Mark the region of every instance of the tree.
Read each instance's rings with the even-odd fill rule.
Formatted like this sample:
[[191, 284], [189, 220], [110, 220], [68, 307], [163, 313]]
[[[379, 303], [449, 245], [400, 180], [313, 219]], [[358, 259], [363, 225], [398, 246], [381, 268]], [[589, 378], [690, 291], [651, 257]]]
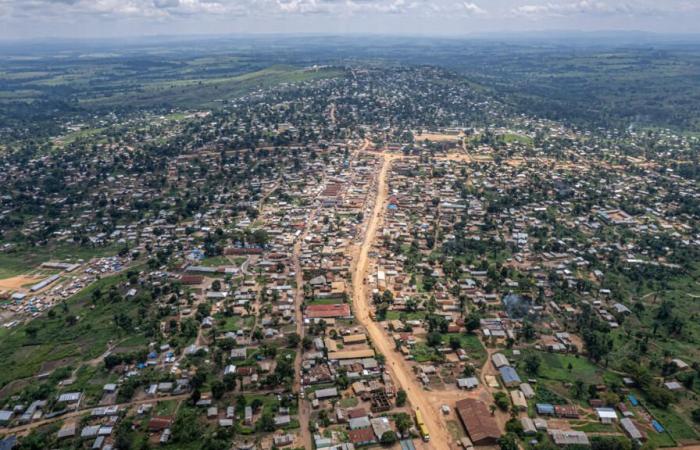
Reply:
[[519, 449], [517, 437], [514, 433], [509, 432], [497, 440], [501, 450], [517, 450]]
[[397, 428], [402, 435], [408, 431], [413, 425], [413, 420], [408, 414], [404, 413], [400, 413], [395, 416], [395, 423]]
[[573, 397], [577, 399], [581, 399], [583, 398], [586, 391], [585, 383], [581, 380], [576, 379], [574, 383], [571, 388], [571, 393]]
[[226, 390], [224, 383], [218, 380], [216, 380], [211, 383], [211, 387], [212, 397], [217, 400], [221, 399], [223, 396]]
[[398, 439], [395, 432], [391, 430], [390, 430], [383, 433], [380, 440], [381, 444], [387, 446], [392, 445], [397, 442]]
[[304, 349], [305, 350], [309, 350], [312, 348], [313, 344], [313, 337], [312, 339], [309, 335], [305, 335], [302, 340], [302, 345]]
[[508, 397], [504, 392], [500, 391], [498, 391], [493, 395], [496, 406], [503, 411], [507, 411], [510, 405], [510, 403]]
[[474, 312], [473, 312], [468, 315], [466, 320], [465, 323], [465, 327], [468, 333], [472, 333], [480, 327], [480, 317], [478, 313]]
[[450, 347], [454, 350], [456, 350], [460, 348], [461, 347], [461, 343], [460, 339], [456, 336], [451, 336], [449, 340]]
[[397, 407], [401, 407], [405, 405], [406, 403], [407, 398], [407, 394], [405, 390], [401, 389], [399, 389], [396, 395], [396, 405]]
[[275, 427], [274, 419], [271, 412], [265, 412], [255, 424], [255, 430], [260, 431], [270, 432], [274, 431]]
[[697, 422], [695, 423], [700, 423], [700, 408], [697, 408], [693, 410], [691, 414], [692, 416], [693, 421]]
[[220, 280], [216, 279], [217, 280], [214, 280], [211, 286], [212, 291], [213, 291], [217, 292], [221, 290], [221, 284]]
[[34, 326], [27, 326], [25, 329], [25, 333], [27, 337], [31, 340], [35, 339], [37, 335], [39, 330]]
[[538, 371], [541, 364], [541, 360], [538, 354], [533, 353], [529, 353], [524, 359], [525, 367], [526, 372], [532, 375], [536, 375]]
[[506, 431], [509, 433], [513, 433], [519, 436], [522, 436], [524, 431], [521, 421], [516, 418], [511, 418], [506, 424]]
[[427, 344], [433, 347], [437, 347], [441, 345], [442, 343], [442, 336], [439, 332], [435, 331], [431, 332], [427, 335]]
[[194, 389], [191, 394], [190, 399], [193, 405], [197, 403], [200, 399], [201, 398], [201, 394], [199, 390], [198, 389]]
[[528, 321], [526, 321], [522, 329], [522, 334], [523, 338], [527, 341], [531, 341], [535, 337], [536, 333], [534, 326]]
[[293, 348], [298, 346], [301, 340], [301, 337], [296, 332], [291, 334], [287, 335], [287, 342], [289, 347]]
[[255, 398], [251, 403], [251, 405], [250, 405], [253, 411], [256, 412], [263, 406], [263, 403], [261, 399], [257, 398]]

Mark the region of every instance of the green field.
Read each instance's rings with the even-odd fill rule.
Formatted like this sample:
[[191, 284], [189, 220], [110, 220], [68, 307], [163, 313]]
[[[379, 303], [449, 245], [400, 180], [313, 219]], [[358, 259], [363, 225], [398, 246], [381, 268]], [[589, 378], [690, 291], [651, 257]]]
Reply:
[[[66, 301], [69, 310], [65, 314], [60, 307], [55, 307], [55, 317], [42, 316], [18, 327], [0, 332], [0, 358], [3, 362], [3, 369], [0, 373], [0, 387], [14, 380], [30, 377], [44, 371], [50, 371], [54, 366], [53, 362], [59, 362], [58, 366], [65, 365], [67, 361], [78, 362], [95, 358], [105, 351], [110, 340], [115, 341], [128, 336], [125, 332], [114, 325], [113, 318], [116, 313], [124, 312], [136, 320], [137, 308], [126, 308], [121, 304], [99, 302], [96, 307], [92, 307], [91, 293], [99, 287], [104, 292], [126, 279], [124, 274], [103, 278]], [[67, 323], [67, 316], [79, 316], [78, 320], [73, 326]], [[134, 334], [130, 339], [134, 343]]]
[[91, 247], [82, 247], [70, 244], [61, 244], [42, 247], [21, 248], [17, 251], [6, 253], [0, 253], [0, 279], [17, 276], [39, 268], [40, 264], [48, 261], [75, 262], [82, 259], [86, 261], [94, 257], [113, 256], [117, 254], [120, 248], [119, 246]]

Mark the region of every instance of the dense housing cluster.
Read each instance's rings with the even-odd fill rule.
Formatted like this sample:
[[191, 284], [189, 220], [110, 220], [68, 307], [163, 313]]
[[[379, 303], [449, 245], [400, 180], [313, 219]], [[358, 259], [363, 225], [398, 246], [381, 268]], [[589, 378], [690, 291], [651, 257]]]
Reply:
[[308, 67], [314, 79], [279, 84], [223, 98], [219, 109], [105, 117], [94, 123], [67, 123], [47, 153], [12, 144], [0, 156], [0, 279], [1, 317], [0, 431], [4, 445], [85, 448], [312, 448], [344, 450], [376, 445], [406, 448], [449, 448], [499, 445], [504, 448], [675, 446], [698, 441], [700, 337], [697, 306], [700, 193], [690, 170], [699, 140], [665, 131], [583, 130], [548, 120], [517, 114], [452, 73], [434, 68], [357, 67]]

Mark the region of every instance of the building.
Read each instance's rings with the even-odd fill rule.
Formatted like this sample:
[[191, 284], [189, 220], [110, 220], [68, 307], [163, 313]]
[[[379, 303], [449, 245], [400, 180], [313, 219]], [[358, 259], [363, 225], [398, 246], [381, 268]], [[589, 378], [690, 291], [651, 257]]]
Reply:
[[618, 420], [617, 412], [612, 408], [600, 407], [602, 408], [596, 408], [596, 413], [599, 420], [602, 423], [610, 424]]
[[545, 403], [537, 403], [536, 406], [537, 413], [541, 415], [547, 415], [551, 416], [555, 415], [555, 408], [553, 405]]
[[469, 390], [477, 388], [479, 383], [478, 384], [478, 379], [475, 377], [468, 377], [464, 378], [461, 378], [457, 379], [457, 384], [460, 389], [465, 389]]
[[503, 354], [499, 353], [494, 353], [491, 357], [492, 362], [495, 368], [498, 369], [503, 368], [501, 367], [509, 366], [509, 363], [507, 359]]
[[644, 440], [646, 437], [639, 429], [630, 418], [626, 417], [620, 420], [620, 424], [625, 432], [631, 439], [636, 440]]
[[473, 444], [477, 446], [484, 445], [496, 445], [501, 435], [499, 428], [495, 420], [492, 416], [486, 404], [478, 400], [472, 399], [464, 399], [457, 402], [455, 406], [459, 417]]
[[514, 390], [510, 392], [511, 400], [515, 408], [522, 410], [527, 410], [528, 406], [527, 401], [523, 393], [519, 390]]
[[514, 368], [510, 366], [504, 366], [499, 368], [499, 372], [504, 385], [507, 387], [511, 388], [515, 387], [519, 387], [522, 382], [519, 376]]
[[374, 432], [371, 428], [365, 428], [361, 429], [351, 430], [348, 433], [348, 437], [353, 444], [357, 446], [370, 445], [377, 443]]
[[323, 304], [307, 306], [304, 312], [306, 317], [314, 319], [327, 318], [347, 318], [351, 317], [350, 306], [344, 302], [343, 304]]
[[556, 445], [560, 446], [581, 445], [586, 446], [590, 446], [590, 442], [587, 436], [584, 432], [580, 431], [564, 430], [549, 430], [549, 434], [552, 439]]
[[315, 392], [315, 398], [319, 400], [324, 400], [330, 398], [336, 397], [339, 395], [337, 390], [334, 386], [333, 388], [320, 389], [316, 391]]

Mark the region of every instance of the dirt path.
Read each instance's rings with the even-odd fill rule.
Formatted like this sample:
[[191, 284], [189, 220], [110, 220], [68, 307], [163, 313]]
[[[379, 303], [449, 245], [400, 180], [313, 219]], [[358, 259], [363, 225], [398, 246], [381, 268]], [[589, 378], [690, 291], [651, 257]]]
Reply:
[[440, 404], [433, 403], [413, 375], [411, 369], [397, 352], [389, 336], [383, 333], [379, 325], [370, 318], [367, 291], [365, 280], [369, 265], [369, 252], [374, 240], [381, 218], [385, 202], [388, 196], [387, 177], [392, 161], [402, 157], [401, 155], [383, 154], [383, 159], [377, 180], [375, 204], [367, 225], [364, 241], [354, 256], [355, 262], [352, 275], [353, 287], [353, 303], [355, 317], [367, 330], [378, 352], [382, 353], [386, 359], [386, 367], [399, 387], [405, 390], [412, 405], [423, 412], [423, 416], [431, 437], [430, 448], [443, 449], [449, 449], [451, 438], [445, 422], [439, 410]]
[[336, 116], [336, 104], [334, 103], [332, 103], [330, 107], [329, 115], [331, 123], [334, 125], [336, 125], [337, 121]]
[[[99, 406], [92, 406], [81, 409], [48, 419], [38, 420], [31, 423], [10, 428], [4, 430], [7, 434], [18, 435], [25, 435], [30, 431], [38, 427], [60, 421], [65, 421], [66, 419], [77, 418], [83, 416]], [[114, 405], [121, 407], [132, 407], [138, 405], [152, 403], [156, 403], [169, 400], [183, 400], [189, 398], [190, 394], [184, 394], [145, 399], [118, 404]]]

